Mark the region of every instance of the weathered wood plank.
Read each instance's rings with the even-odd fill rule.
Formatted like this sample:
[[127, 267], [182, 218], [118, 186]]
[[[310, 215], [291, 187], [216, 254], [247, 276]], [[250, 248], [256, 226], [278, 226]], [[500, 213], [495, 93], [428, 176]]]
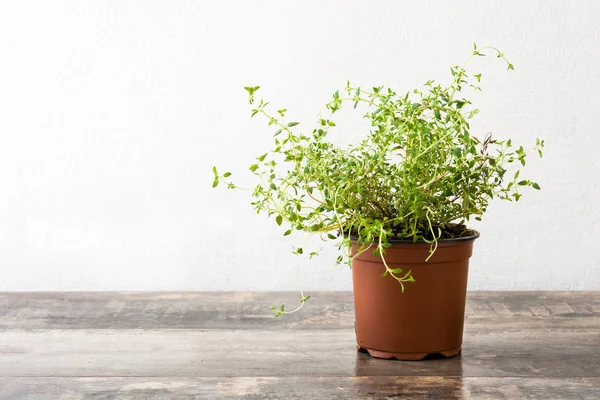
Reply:
[[300, 328], [338, 328], [342, 326], [352, 326], [353, 320], [348, 319], [353, 313], [352, 294], [348, 293], [322, 292], [318, 294], [316, 302], [307, 303], [302, 312], [278, 319], [274, 319], [270, 307], [275, 304], [299, 304], [299, 294], [287, 292], [254, 293], [246, 292], [225, 292], [135, 293], [95, 292], [72, 293], [0, 293], [0, 328], [19, 328], [42, 329], [50, 328], [69, 329], [137, 329], [184, 328], [229, 329], [238, 327], [276, 329], [281, 327]]
[[294, 377], [285, 378], [269, 377], [210, 378], [163, 378], [0, 378], [0, 399], [38, 400], [129, 399], [160, 399], [179, 400], [204, 399], [302, 399], [322, 400], [337, 399], [383, 399], [388, 398], [433, 399], [597, 399], [600, 391], [600, 378], [553, 379], [549, 378], [505, 378], [483, 377], [472, 378], [448, 377]]
[[493, 331], [473, 330], [467, 327], [462, 357], [421, 362], [403, 362], [374, 359], [355, 350], [355, 339], [353, 329], [299, 330], [89, 330], [0, 330], [0, 376], [194, 376], [201, 377], [320, 376], [439, 376], [472, 377], [478, 376], [547, 377], [557, 378], [576, 377], [600, 377], [600, 363], [596, 355], [600, 347], [600, 331], [529, 329], [518, 331]]
[[[270, 311], [270, 305], [284, 303], [289, 306], [299, 303], [298, 293], [282, 292], [254, 293], [242, 292], [125, 293], [0, 293], [0, 329], [18, 328], [25, 329], [157, 329], [165, 328], [192, 329], [319, 329], [351, 328], [354, 322], [352, 296], [350, 292], [316, 292], [301, 312], [275, 320]], [[485, 329], [519, 330], [531, 327], [562, 329], [597, 329], [600, 325], [600, 292], [471, 292], [468, 297], [466, 318], [468, 325]]]

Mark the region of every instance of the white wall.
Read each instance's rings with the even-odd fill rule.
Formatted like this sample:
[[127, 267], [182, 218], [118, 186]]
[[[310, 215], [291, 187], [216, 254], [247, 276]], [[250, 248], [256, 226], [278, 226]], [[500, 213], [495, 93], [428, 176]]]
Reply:
[[[470, 289], [600, 289], [600, 264], [595, 250], [600, 240], [598, 174], [600, 87], [600, 1], [302, 1], [36, 1], [2, 1], [0, 16], [0, 290], [294, 290], [297, 286], [295, 261], [289, 250], [300, 237], [283, 238], [273, 221], [252, 213], [249, 194], [210, 189], [212, 164], [233, 172], [241, 183], [253, 183], [246, 167], [271, 144], [271, 133], [261, 121], [250, 120], [244, 85], [262, 85], [261, 93], [276, 105], [289, 108], [292, 118], [310, 127], [329, 95], [348, 80], [363, 85], [390, 84], [402, 92], [431, 79], [447, 79], [449, 66], [464, 61], [475, 42], [500, 46], [517, 68], [510, 73], [495, 59], [478, 60], [473, 67], [484, 74], [484, 93], [475, 99], [482, 110], [473, 131], [511, 137], [527, 145], [538, 135], [547, 140], [545, 159], [528, 165], [527, 173], [541, 183], [543, 192], [528, 192], [518, 204], [494, 203], [479, 229], [483, 232], [471, 264]], [[337, 252], [329, 247], [320, 258], [301, 262], [304, 289], [350, 289], [350, 274], [346, 267], [331, 268]], [[356, 118], [345, 116], [336, 132], [344, 143], [365, 133]]]

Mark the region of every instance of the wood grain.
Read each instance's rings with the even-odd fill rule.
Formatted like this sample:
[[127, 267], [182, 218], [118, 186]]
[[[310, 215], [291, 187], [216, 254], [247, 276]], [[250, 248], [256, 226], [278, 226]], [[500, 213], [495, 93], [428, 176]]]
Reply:
[[288, 400], [303, 399], [319, 400], [344, 399], [395, 399], [399, 398], [414, 399], [507, 399], [597, 399], [600, 378], [555, 379], [547, 378], [512, 378], [408, 377], [273, 377], [201, 378], [190, 377], [176, 378], [0, 378], [0, 399], [42, 400], [125, 399], [158, 399], [181, 400], [204, 399], [284, 399]]
[[[0, 329], [16, 328], [21, 329], [219, 329], [336, 329], [353, 326], [354, 321], [352, 297], [351, 292], [315, 292], [301, 312], [275, 320], [270, 310], [271, 305], [285, 303], [288, 307], [299, 303], [299, 293], [281, 292], [199, 292], [89, 293], [0, 293]], [[597, 328], [600, 324], [600, 292], [469, 292], [466, 313], [467, 324], [485, 327], [492, 325], [502, 325], [502, 329], [520, 329], [531, 325], [550, 328]]]
[[374, 359], [356, 351], [354, 333], [349, 329], [328, 330], [280, 331], [248, 330], [37, 330], [33, 331], [11, 330], [0, 332], [0, 376], [200, 376], [205, 377], [314, 376], [467, 376], [578, 377], [600, 377], [600, 364], [597, 360], [597, 352], [600, 347], [600, 332], [578, 332], [574, 330], [531, 330], [511, 332], [466, 332], [462, 357], [452, 359], [420, 362], [398, 362]]
[[468, 299], [463, 354], [455, 358], [408, 362], [375, 359], [356, 351], [353, 327], [353, 309], [351, 293], [310, 293], [314, 296], [302, 312], [275, 320], [269, 310], [271, 304], [283, 302], [290, 305], [298, 301], [297, 293], [0, 293], [0, 399], [249, 399], [377, 399], [381, 398], [504, 399], [600, 399], [600, 292], [498, 292], [470, 293]]

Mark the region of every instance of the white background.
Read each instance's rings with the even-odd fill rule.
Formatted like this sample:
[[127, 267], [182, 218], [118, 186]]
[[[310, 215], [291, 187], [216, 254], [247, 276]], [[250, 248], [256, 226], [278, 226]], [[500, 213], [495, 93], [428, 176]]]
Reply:
[[[483, 92], [473, 99], [482, 110], [473, 126], [473, 134], [491, 133], [530, 146], [538, 135], [548, 143], [544, 159], [529, 163], [525, 175], [541, 182], [542, 192], [528, 191], [519, 203], [494, 203], [478, 229], [482, 232], [471, 261], [470, 289], [600, 289], [598, 185], [600, 136], [600, 2], [596, 1], [219, 1], [54, 1], [2, 1], [0, 14], [0, 290], [293, 290], [297, 288], [296, 260], [289, 250], [303, 237], [282, 237], [283, 228], [252, 211], [248, 193], [211, 189], [213, 164], [232, 172], [240, 184], [254, 184], [247, 167], [270, 147], [272, 131], [262, 121], [251, 119], [243, 85], [261, 85], [260, 93], [278, 107], [287, 107], [303, 129], [311, 130], [324, 102], [348, 80], [364, 86], [389, 85], [401, 92], [418, 86], [429, 79], [449, 80], [449, 66], [464, 63], [474, 43], [495, 45], [504, 51], [517, 69], [509, 72], [496, 58], [477, 59], [471, 68], [483, 74]], [[320, 258], [301, 261], [303, 289], [351, 289], [348, 267], [331, 268], [337, 252], [327, 244]], [[343, 112], [333, 135], [343, 144], [358, 139], [366, 132], [363, 121]]]

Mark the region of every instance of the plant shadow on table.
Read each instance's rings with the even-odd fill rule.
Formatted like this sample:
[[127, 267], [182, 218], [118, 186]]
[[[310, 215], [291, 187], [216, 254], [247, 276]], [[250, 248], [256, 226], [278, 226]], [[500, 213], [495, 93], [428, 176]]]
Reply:
[[450, 358], [446, 358], [439, 356], [432, 356], [420, 361], [409, 361], [389, 360], [373, 358], [368, 354], [357, 350], [355, 368], [355, 375], [358, 379], [354, 381], [353, 389], [355, 396], [367, 398], [372, 395], [398, 396], [405, 395], [414, 398], [426, 397], [431, 398], [458, 399], [464, 398], [463, 378], [463, 361], [461, 355]]

